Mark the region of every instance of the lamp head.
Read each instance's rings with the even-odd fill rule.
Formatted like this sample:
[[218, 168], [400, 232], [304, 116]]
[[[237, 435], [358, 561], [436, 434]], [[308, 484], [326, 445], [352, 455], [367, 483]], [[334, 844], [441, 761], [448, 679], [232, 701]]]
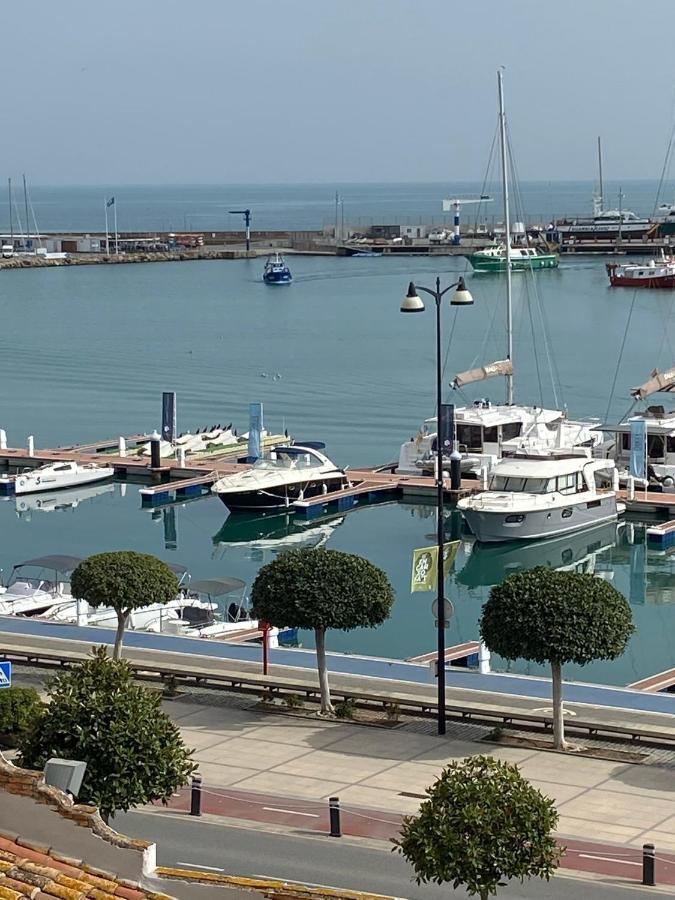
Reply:
[[410, 282], [407, 294], [401, 304], [400, 311], [407, 313], [424, 311], [425, 307], [423, 301], [417, 294], [415, 286], [413, 282]]
[[473, 305], [474, 300], [471, 294], [465, 285], [464, 278], [460, 276], [457, 287], [451, 299], [450, 304], [458, 306], [465, 305]]

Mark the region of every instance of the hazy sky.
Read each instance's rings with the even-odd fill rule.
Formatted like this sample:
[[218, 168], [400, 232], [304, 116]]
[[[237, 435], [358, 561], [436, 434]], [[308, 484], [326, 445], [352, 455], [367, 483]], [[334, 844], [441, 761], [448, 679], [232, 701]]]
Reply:
[[33, 184], [308, 182], [481, 180], [496, 121], [496, 68], [504, 64], [508, 114], [520, 179], [593, 179], [596, 171], [596, 136], [602, 134], [606, 178], [658, 178], [673, 118], [675, 95], [674, 0], [560, 0], [406, 0], [187, 0], [35, 1], [28, 12], [23, 3], [2, 3], [0, 71], [0, 177], [28, 172]]

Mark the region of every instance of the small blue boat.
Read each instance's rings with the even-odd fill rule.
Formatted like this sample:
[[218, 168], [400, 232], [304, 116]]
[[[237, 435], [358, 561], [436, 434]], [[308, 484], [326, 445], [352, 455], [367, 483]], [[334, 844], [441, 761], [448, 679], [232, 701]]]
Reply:
[[268, 257], [265, 266], [263, 274], [263, 281], [267, 284], [290, 284], [292, 281], [292, 275], [282, 255], [277, 252], [273, 255]]

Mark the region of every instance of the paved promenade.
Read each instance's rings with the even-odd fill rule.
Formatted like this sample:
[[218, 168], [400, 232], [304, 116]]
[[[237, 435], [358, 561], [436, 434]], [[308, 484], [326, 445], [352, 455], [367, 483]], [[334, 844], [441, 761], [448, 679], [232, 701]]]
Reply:
[[[396, 834], [403, 814], [416, 812], [425, 788], [433, 782], [447, 762], [482, 752], [519, 765], [524, 776], [555, 801], [560, 814], [559, 833], [568, 850], [566, 866], [637, 880], [641, 877], [641, 845], [649, 841], [657, 845], [659, 883], [675, 884], [675, 770], [666, 767], [628, 764], [528, 749], [500, 747], [456, 736], [463, 726], [452, 727], [445, 739], [399, 726], [391, 729], [340, 722], [325, 722], [241, 707], [200, 705], [179, 700], [166, 701], [165, 708], [179, 726], [187, 744], [193, 748], [205, 786], [203, 810], [214, 815], [251, 820], [302, 830], [327, 831], [327, 797], [338, 796], [343, 807], [344, 833], [383, 840]], [[183, 792], [173, 804], [176, 809], [188, 809], [188, 792]]]

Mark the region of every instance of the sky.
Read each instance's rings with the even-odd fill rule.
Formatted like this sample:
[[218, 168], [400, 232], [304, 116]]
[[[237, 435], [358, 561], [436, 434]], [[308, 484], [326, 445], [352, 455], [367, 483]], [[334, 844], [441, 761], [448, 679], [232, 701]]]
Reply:
[[0, 71], [0, 177], [27, 172], [33, 184], [130, 184], [480, 181], [484, 173], [497, 117], [496, 69], [504, 65], [507, 114], [521, 180], [592, 180], [596, 173], [596, 140], [602, 135], [605, 175], [608, 179], [659, 178], [675, 111], [674, 0], [567, 0], [555, 3], [538, 0], [282, 0], [114, 0], [113, 4], [89, 0], [35, 1], [28, 15], [22, 3], [2, 4]]

